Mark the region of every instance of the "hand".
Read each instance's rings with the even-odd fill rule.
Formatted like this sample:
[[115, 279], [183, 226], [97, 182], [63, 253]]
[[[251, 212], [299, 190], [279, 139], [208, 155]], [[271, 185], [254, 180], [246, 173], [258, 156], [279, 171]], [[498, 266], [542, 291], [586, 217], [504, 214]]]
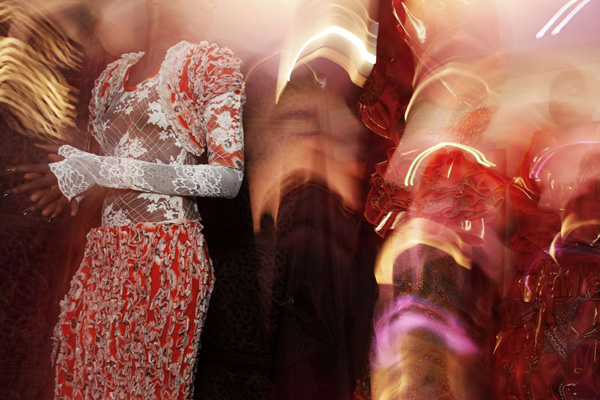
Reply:
[[[28, 182], [22, 184], [4, 193], [3, 196], [27, 193], [31, 193], [30, 198], [33, 205], [23, 211], [23, 215], [28, 215], [35, 212], [40, 211], [41, 215], [53, 219], [61, 215], [64, 210], [69, 203], [68, 199], [59, 191], [57, 179], [51, 171], [48, 164], [30, 164], [6, 168], [6, 173], [22, 173], [24, 177]], [[48, 157], [49, 161], [56, 162], [63, 160], [57, 153], [60, 146], [56, 145], [35, 145], [49, 152]], [[70, 212], [71, 216], [75, 216], [78, 212], [79, 204], [76, 199], [72, 199], [70, 203]]]

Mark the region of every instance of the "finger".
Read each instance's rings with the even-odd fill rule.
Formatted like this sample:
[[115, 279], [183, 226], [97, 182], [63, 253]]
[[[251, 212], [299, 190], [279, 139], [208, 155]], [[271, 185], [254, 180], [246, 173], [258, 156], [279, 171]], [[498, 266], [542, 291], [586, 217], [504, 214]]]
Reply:
[[39, 200], [35, 205], [34, 207], [36, 210], [44, 207], [48, 205], [58, 199], [62, 195], [58, 188], [52, 188], [46, 192]]
[[26, 208], [26, 209], [22, 211], [22, 215], [25, 216], [32, 214], [34, 212], [34, 208], [33, 207], [30, 207]]
[[51, 172], [50, 168], [48, 164], [25, 164], [27, 165], [11, 166], [6, 168], [5, 171], [7, 173], [24, 173], [24, 174], [33, 172], [34, 173], [46, 174]]
[[43, 149], [50, 153], [58, 153], [58, 151], [61, 146], [61, 145], [50, 144], [46, 144], [36, 143], [35, 146], [39, 148]]
[[41, 211], [41, 215], [46, 217], [52, 214], [52, 217], [49, 218], [53, 218], [56, 213], [56, 211], [60, 202], [60, 199], [56, 199], [50, 203]]
[[17, 186], [10, 190], [13, 195], [17, 195], [23, 193], [25, 193], [51, 186], [56, 183], [56, 178], [51, 175], [42, 178], [31, 181]]
[[59, 162], [65, 159], [63, 158], [65, 157], [55, 154], [48, 154], [48, 160], [51, 162]]
[[45, 189], [39, 190], [35, 192], [30, 196], [30, 200], [33, 202], [37, 202], [49, 189], [47, 188]]
[[70, 203], [71, 213], [70, 213], [72, 217], [73, 217], [77, 215], [79, 210], [79, 203], [76, 199], [72, 199]]
[[23, 175], [23, 177], [27, 180], [32, 180], [41, 178], [45, 176], [47, 174], [42, 174], [30, 172]]
[[53, 219], [57, 217], [62, 214], [63, 211], [68, 203], [68, 200], [63, 196], [57, 201], [57, 205], [53, 213], [52, 214], [51, 219]]

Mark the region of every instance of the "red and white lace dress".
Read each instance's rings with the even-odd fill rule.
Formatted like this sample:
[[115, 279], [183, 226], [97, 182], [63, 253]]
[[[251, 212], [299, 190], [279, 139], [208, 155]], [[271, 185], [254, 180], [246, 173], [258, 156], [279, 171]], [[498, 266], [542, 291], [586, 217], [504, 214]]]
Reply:
[[[198, 44], [181, 42], [169, 50], [158, 73], [135, 87], [126, 87], [128, 71], [144, 53], [127, 54], [108, 66], [96, 82], [90, 106], [90, 130], [100, 145], [101, 155], [90, 154], [68, 146], [62, 146], [59, 152], [66, 160], [51, 165], [63, 193], [69, 198], [79, 196], [94, 184], [109, 188], [103, 207], [102, 227], [90, 231], [83, 261], [72, 281], [69, 293], [61, 303], [61, 313], [55, 331], [56, 399], [192, 399], [196, 354], [214, 280], [212, 268], [199, 222], [200, 217], [193, 196], [234, 197], [240, 188], [243, 172], [243, 138], [241, 120], [244, 87], [238, 61], [230, 51], [205, 42]], [[208, 164], [198, 164], [198, 158], [207, 149]]]

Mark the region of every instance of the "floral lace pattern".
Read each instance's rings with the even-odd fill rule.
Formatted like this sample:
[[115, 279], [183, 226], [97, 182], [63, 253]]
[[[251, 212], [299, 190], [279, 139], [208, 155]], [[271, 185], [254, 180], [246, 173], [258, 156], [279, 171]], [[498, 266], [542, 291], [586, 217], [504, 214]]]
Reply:
[[61, 191], [69, 200], [76, 197], [93, 186], [93, 182], [88, 175], [86, 171], [78, 171], [71, 161], [67, 160], [64, 160], [59, 163], [52, 163], [49, 165], [51, 170], [58, 180]]
[[[138, 191], [151, 192], [172, 195], [234, 198], [237, 193], [241, 184], [242, 174], [241, 170], [230, 167], [224, 167], [216, 168], [212, 165], [174, 165], [151, 163], [130, 158], [103, 156], [98, 156], [78, 150], [70, 146], [66, 145], [61, 148], [60, 155], [69, 154], [67, 166], [76, 165], [74, 173], [81, 176], [89, 188], [95, 183], [105, 187], [120, 189], [133, 189]], [[61, 188], [67, 183], [63, 180], [58, 180]], [[147, 197], [140, 194], [138, 198], [143, 199]], [[77, 172], [85, 170], [84, 174]]]
[[[206, 42], [196, 45], [186, 42], [181, 42], [169, 50], [158, 74], [133, 88], [125, 88], [129, 69], [142, 57], [143, 53], [127, 54], [108, 66], [96, 82], [90, 106], [90, 130], [100, 144], [101, 156], [91, 154], [65, 145], [59, 150], [66, 160], [51, 165], [63, 194], [70, 199], [79, 195], [96, 184], [110, 189], [107, 195], [103, 211], [103, 226], [125, 223], [195, 220], [199, 218], [195, 204], [188, 196], [234, 197], [238, 192], [243, 175], [243, 132], [241, 120], [241, 108], [244, 101], [242, 76], [239, 72], [239, 61], [227, 50]], [[208, 164], [198, 164], [196, 158], [208, 150]], [[149, 192], [163, 197], [147, 196]]]
[[[71, 283], [71, 289], [61, 305], [61, 314], [54, 334], [56, 374], [55, 399], [85, 399], [188, 400], [192, 398], [196, 354], [214, 280], [211, 263], [198, 220], [200, 216], [192, 196], [235, 197], [241, 184], [244, 166], [241, 109], [244, 100], [242, 76], [239, 72], [239, 62], [229, 51], [204, 42], [197, 45], [183, 41], [169, 50], [158, 74], [133, 88], [125, 87], [129, 69], [142, 57], [142, 53], [127, 54], [108, 66], [96, 82], [90, 105], [90, 131], [100, 145], [100, 155], [91, 154], [69, 146], [62, 146], [58, 152], [66, 159], [49, 165], [57, 178], [60, 190], [69, 198], [83, 196], [85, 191], [96, 184], [108, 188], [103, 208], [102, 227], [90, 232], [83, 262]], [[207, 150], [208, 164], [200, 164], [198, 159]]]

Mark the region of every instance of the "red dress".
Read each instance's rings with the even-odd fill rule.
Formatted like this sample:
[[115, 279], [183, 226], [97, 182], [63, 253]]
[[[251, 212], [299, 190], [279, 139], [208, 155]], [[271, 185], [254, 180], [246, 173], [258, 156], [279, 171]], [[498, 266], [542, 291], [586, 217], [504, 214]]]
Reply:
[[[78, 196], [95, 184], [109, 188], [103, 206], [102, 226], [89, 232], [83, 262], [73, 278], [69, 293], [61, 303], [61, 313], [55, 331], [56, 399], [192, 399], [196, 354], [214, 280], [212, 268], [193, 196], [234, 197], [241, 186], [243, 166], [243, 142], [241, 120], [244, 87], [238, 60], [227, 50], [205, 42], [197, 45], [182, 41], [169, 50], [158, 74], [134, 87], [125, 86], [129, 69], [144, 53], [127, 54], [108, 66], [96, 83], [90, 106], [91, 119], [90, 130], [100, 144], [101, 156], [93, 155], [65, 145], [58, 151], [66, 160], [51, 165], [62, 192], [69, 198]], [[208, 164], [198, 164], [198, 157], [208, 150]]]

